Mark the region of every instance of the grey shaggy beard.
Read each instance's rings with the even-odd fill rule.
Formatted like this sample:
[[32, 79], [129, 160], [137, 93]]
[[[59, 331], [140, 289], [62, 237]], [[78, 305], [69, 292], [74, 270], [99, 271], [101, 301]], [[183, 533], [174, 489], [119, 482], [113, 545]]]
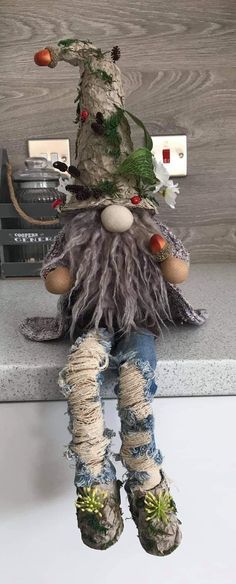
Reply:
[[157, 261], [148, 248], [148, 243], [152, 234], [157, 231], [158, 221], [146, 210], [133, 210], [134, 221], [132, 227], [124, 233], [110, 233], [105, 230], [100, 219], [101, 210], [91, 208], [79, 212], [71, 219], [67, 219], [64, 227], [66, 245], [59, 260], [66, 260], [75, 279], [75, 283], [68, 300], [72, 319], [70, 331], [72, 338], [76, 327], [82, 324], [83, 328], [98, 328], [103, 326], [112, 332], [128, 333], [133, 329], [146, 328], [157, 334], [166, 325], [166, 321], [172, 321], [168, 300], [166, 285]]

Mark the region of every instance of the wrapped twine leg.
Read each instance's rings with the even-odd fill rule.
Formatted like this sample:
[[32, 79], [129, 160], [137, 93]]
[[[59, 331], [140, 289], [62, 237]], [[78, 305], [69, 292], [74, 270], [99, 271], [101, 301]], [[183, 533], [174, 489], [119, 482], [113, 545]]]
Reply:
[[70, 420], [69, 429], [72, 435], [72, 439], [66, 454], [69, 460], [74, 460], [76, 465], [75, 482], [78, 497], [76, 502], [78, 525], [81, 530], [82, 539], [86, 545], [95, 549], [105, 549], [116, 542], [123, 529], [123, 525], [120, 508], [119, 483], [115, 479], [115, 469], [108, 456], [111, 435], [111, 431], [105, 429], [103, 411], [100, 393], [100, 373], [108, 366], [110, 345], [109, 334], [103, 329], [99, 331], [91, 331], [77, 339], [71, 350], [66, 367], [61, 372], [59, 378], [59, 384], [63, 393], [67, 397]]
[[163, 459], [161, 452], [156, 446], [154, 432], [154, 420], [151, 403], [155, 390], [154, 371], [156, 362], [155, 351], [155, 339], [150, 335], [146, 336], [139, 333], [133, 333], [130, 339], [130, 344], [126, 341], [120, 345], [117, 358], [120, 366], [120, 376], [118, 392], [118, 405], [121, 421], [121, 436], [122, 444], [120, 454], [121, 459], [128, 472], [128, 478], [125, 487], [128, 496], [131, 513], [138, 529], [138, 533], [141, 544], [148, 553], [155, 555], [167, 555], [176, 549], [181, 541], [180, 522], [177, 518], [177, 510], [169, 489], [165, 475], [161, 467]]
[[[160, 450], [156, 449], [154, 437], [154, 421], [150, 399], [147, 394], [146, 387], [148, 382], [153, 374], [147, 363], [144, 367], [144, 372], [134, 363], [128, 361], [120, 366], [119, 407], [122, 425], [121, 430], [122, 445], [120, 453], [122, 461], [128, 471], [128, 483], [134, 487], [136, 484], [141, 490], [145, 491], [154, 487], [161, 481], [160, 466], [162, 462], [162, 456]], [[147, 375], [145, 380], [144, 373]]]
[[[68, 409], [70, 416], [70, 424], [69, 428], [72, 435], [72, 439], [68, 453], [69, 457], [74, 454], [77, 462], [76, 477], [75, 481], [77, 486], [89, 485], [101, 482], [109, 482], [110, 478], [109, 471], [107, 477], [108, 481], [105, 480], [106, 473], [104, 468], [106, 455], [110, 440], [105, 430], [101, 399], [100, 400], [99, 372], [108, 367], [108, 356], [105, 346], [99, 342], [99, 338], [97, 333], [90, 333], [75, 343], [71, 350], [67, 365], [63, 372], [63, 377], [67, 385], [70, 389], [68, 396]], [[101, 479], [102, 471], [104, 474], [102, 481]]]

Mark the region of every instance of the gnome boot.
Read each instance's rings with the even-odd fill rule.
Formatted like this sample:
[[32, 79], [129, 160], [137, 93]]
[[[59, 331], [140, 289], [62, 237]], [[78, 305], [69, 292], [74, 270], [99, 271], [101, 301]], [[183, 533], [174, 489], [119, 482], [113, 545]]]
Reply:
[[175, 503], [170, 494], [166, 478], [162, 470], [161, 471], [162, 481], [155, 487], [149, 490], [144, 491], [140, 485], [131, 488], [128, 484], [125, 487], [128, 497], [131, 514], [134, 521], [138, 529], [138, 535], [142, 546], [148, 554], [163, 556], [172, 553], [180, 544], [182, 537], [179, 525], [181, 522], [177, 517], [177, 511]]
[[84, 544], [93, 549], [104, 550], [112, 546], [119, 538], [123, 530], [123, 525], [122, 514], [120, 506], [120, 487], [122, 483], [119, 481], [113, 481], [108, 484], [101, 484], [88, 487], [78, 487], [77, 492], [76, 510], [78, 525], [81, 531], [81, 536]]

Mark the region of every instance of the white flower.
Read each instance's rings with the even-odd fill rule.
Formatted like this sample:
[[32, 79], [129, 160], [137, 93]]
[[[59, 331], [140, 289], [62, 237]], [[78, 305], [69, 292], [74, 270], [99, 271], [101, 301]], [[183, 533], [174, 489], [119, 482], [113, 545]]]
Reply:
[[157, 201], [158, 197], [154, 196], [160, 194], [164, 197], [166, 203], [172, 208], [175, 208], [177, 194], [179, 194], [178, 183], [174, 184], [173, 181], [169, 179], [169, 175], [168, 171], [165, 166], [161, 162], [157, 162], [156, 158], [153, 155], [153, 167], [155, 175], [159, 183], [155, 185], [155, 189], [153, 191], [152, 195]]
[[179, 194], [179, 191], [180, 193], [177, 182], [175, 185], [173, 182], [173, 180], [168, 180], [168, 183], [164, 192], [164, 196], [163, 194], [166, 203], [173, 209], [175, 208], [177, 194]]
[[167, 186], [168, 180], [169, 178], [169, 174], [167, 170], [164, 165], [160, 162], [157, 162], [157, 161], [154, 156], [153, 159], [153, 164], [154, 172], [156, 176], [156, 177], [160, 182], [162, 187], [163, 185]]
[[60, 176], [59, 179], [59, 186], [57, 187], [57, 191], [62, 194], [66, 195], [66, 204], [68, 204], [73, 194], [68, 191], [67, 191], [65, 187], [70, 184], [74, 184], [74, 179], [68, 176]]

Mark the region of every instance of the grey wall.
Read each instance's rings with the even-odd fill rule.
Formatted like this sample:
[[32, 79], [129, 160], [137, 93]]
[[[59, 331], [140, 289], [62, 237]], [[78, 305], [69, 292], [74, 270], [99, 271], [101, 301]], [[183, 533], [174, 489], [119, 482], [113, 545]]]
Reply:
[[1, 0], [0, 103], [1, 110], [0, 125], [1, 144], [6, 147], [14, 166], [22, 163], [27, 153], [26, 140], [30, 137], [69, 137], [73, 146], [75, 133], [73, 100], [76, 94], [77, 70], [62, 63], [54, 70], [37, 68], [32, 59], [34, 52], [62, 38], [89, 38], [104, 49], [119, 43], [122, 53], [120, 64], [123, 72], [128, 108], [142, 118], [152, 135], [186, 133], [188, 137], [189, 176], [179, 180], [181, 192], [175, 212], [163, 206], [161, 212], [163, 217], [185, 241], [194, 261], [229, 261], [236, 258], [236, 156], [235, 152], [236, 140], [236, 65], [236, 0], [142, 0], [94, 0], [68, 1], [22, 0], [17, 3], [13, 0]]

